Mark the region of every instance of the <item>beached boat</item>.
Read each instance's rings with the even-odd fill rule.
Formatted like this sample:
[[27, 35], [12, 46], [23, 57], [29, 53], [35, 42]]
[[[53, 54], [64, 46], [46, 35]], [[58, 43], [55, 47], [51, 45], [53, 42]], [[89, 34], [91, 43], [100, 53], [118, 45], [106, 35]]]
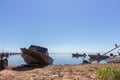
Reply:
[[22, 56], [24, 60], [27, 64], [34, 64], [47, 65], [52, 64], [54, 60], [50, 57], [48, 53], [48, 49], [43, 47], [32, 45], [27, 49], [25, 48], [21, 48], [22, 54]]
[[105, 59], [106, 62], [109, 63], [120, 63], [120, 56], [116, 56], [114, 57]]

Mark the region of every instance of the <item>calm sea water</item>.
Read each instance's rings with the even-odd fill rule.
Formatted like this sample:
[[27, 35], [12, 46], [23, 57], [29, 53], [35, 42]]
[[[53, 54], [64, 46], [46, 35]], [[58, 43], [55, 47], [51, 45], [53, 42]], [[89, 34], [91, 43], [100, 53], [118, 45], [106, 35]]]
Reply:
[[[73, 55], [70, 53], [51, 53], [49, 54], [54, 60], [53, 64], [80, 64], [84, 61], [82, 60], [89, 60], [89, 59], [88, 55], [87, 57], [82, 57], [76, 58], [71, 56]], [[8, 62], [9, 60], [9, 65], [19, 65], [26, 64], [23, 59], [21, 55], [11, 55], [10, 57], [9, 55]], [[102, 60], [102, 61], [99, 62], [103, 64], [104, 63], [106, 63], [106, 62]], [[98, 62], [96, 61], [91, 62], [94, 64], [95, 64]]]

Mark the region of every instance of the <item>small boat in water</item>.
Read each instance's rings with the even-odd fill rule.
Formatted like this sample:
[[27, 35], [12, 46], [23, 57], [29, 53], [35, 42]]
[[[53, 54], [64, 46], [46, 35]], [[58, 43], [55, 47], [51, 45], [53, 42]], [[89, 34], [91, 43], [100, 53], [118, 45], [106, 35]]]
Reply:
[[110, 57], [106, 55], [102, 55], [96, 54], [98, 55], [92, 54], [94, 55], [90, 54], [89, 55], [90, 59], [98, 59], [103, 60], [108, 58]]
[[48, 53], [48, 49], [43, 47], [32, 45], [27, 49], [25, 48], [21, 48], [22, 54], [22, 56], [24, 60], [27, 64], [33, 64], [46, 65], [52, 64], [54, 60], [50, 57]]
[[73, 57], [86, 57], [87, 55], [85, 53], [81, 54], [77, 53], [73, 53], [72, 56]]

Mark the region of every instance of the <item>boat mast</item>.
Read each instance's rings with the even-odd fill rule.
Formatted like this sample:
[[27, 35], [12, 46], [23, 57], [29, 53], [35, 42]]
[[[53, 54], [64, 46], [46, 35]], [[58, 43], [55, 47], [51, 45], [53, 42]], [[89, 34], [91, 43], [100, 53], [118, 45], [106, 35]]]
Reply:
[[103, 54], [104, 55], [105, 55], [111, 52], [112, 51], [113, 51], [118, 48], [120, 47], [120, 44], [118, 47], [117, 44], [115, 44], [115, 48], [112, 49]]

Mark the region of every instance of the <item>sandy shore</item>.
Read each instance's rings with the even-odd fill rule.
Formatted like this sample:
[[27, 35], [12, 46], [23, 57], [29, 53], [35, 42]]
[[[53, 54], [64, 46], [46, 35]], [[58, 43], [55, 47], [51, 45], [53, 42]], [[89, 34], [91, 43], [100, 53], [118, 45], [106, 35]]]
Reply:
[[[95, 75], [96, 70], [100, 68], [101, 68], [107, 64], [79, 64], [77, 65], [49, 65], [44, 67], [44, 66], [29, 65], [15, 66], [10, 66], [5, 69], [1, 71], [0, 72], [0, 80], [97, 80], [96, 76]], [[115, 63], [113, 64], [108, 64], [110, 65], [118, 67], [120, 67], [120, 63], [115, 64]]]

